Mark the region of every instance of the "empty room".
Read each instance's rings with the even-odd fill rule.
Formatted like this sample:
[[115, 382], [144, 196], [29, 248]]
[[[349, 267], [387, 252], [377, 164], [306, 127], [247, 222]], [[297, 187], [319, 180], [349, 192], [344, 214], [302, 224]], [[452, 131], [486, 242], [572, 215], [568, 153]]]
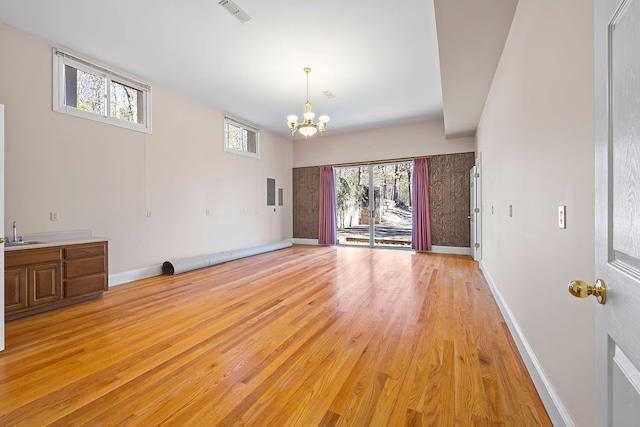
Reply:
[[634, 0], [506, 0], [298, 1], [216, 0], [162, 1], [0, 0], [0, 111], [2, 278], [0, 329], [0, 425], [7, 426], [279, 426], [634, 426], [640, 416], [640, 196], [640, 61], [638, 57], [640, 6]]

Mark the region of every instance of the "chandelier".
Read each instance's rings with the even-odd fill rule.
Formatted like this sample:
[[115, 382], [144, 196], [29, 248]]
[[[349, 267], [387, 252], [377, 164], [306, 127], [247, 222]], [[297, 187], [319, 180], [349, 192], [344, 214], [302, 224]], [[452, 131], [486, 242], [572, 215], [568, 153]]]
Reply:
[[312, 69], [307, 67], [303, 69], [307, 76], [307, 99], [304, 105], [304, 112], [303, 117], [304, 119], [302, 123], [298, 123], [298, 116], [294, 115], [289, 115], [287, 118], [288, 125], [293, 136], [297, 130], [306, 137], [312, 136], [317, 132], [323, 133], [330, 118], [326, 115], [321, 115], [317, 123], [312, 122], [316, 114], [312, 112], [312, 105], [309, 100], [308, 77]]

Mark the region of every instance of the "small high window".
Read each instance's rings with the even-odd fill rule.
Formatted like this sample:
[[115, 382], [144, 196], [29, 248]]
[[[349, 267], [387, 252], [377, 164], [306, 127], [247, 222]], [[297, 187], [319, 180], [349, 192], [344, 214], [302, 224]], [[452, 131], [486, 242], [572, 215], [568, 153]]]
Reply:
[[58, 50], [54, 49], [53, 71], [54, 75], [54, 110], [60, 112], [103, 122], [144, 132], [151, 133], [151, 87], [145, 84], [106, 69]]
[[259, 130], [253, 127], [241, 122], [225, 116], [224, 123], [224, 147], [225, 151], [231, 152], [257, 158], [259, 158]]

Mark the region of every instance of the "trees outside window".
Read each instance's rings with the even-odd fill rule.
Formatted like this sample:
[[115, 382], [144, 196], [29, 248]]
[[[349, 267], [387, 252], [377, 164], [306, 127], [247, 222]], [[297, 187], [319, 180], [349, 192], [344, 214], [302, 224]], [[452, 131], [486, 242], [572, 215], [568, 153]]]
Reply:
[[54, 110], [60, 112], [145, 132], [151, 133], [151, 90], [150, 86], [58, 50], [54, 49]]

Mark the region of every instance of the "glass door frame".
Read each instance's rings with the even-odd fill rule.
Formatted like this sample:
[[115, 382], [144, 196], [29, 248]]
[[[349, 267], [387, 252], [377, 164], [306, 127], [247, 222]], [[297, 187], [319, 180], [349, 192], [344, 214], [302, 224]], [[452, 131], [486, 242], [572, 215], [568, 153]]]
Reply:
[[[369, 202], [367, 208], [368, 226], [368, 244], [346, 243], [340, 243], [339, 234], [340, 227], [337, 227], [337, 244], [348, 246], [367, 246], [373, 248], [389, 248], [389, 245], [380, 244], [376, 244], [376, 210], [380, 208], [382, 203], [384, 203], [383, 194], [380, 194], [378, 205], [376, 204], [375, 170], [376, 167], [384, 167], [412, 163], [411, 159], [404, 161], [398, 161], [350, 165], [336, 166], [334, 173], [334, 179], [336, 183], [336, 199], [338, 188], [337, 182], [338, 170], [341, 169], [366, 168], [368, 171], [368, 179], [366, 184], [368, 185], [368, 198]], [[411, 166], [408, 176], [409, 184], [409, 199], [411, 198], [410, 189], [410, 175], [413, 171]], [[411, 249], [411, 240], [409, 240], [408, 247], [395, 247], [398, 249]], [[338, 212], [336, 208], [336, 225], [339, 225]], [[383, 217], [381, 212], [380, 218]]]

